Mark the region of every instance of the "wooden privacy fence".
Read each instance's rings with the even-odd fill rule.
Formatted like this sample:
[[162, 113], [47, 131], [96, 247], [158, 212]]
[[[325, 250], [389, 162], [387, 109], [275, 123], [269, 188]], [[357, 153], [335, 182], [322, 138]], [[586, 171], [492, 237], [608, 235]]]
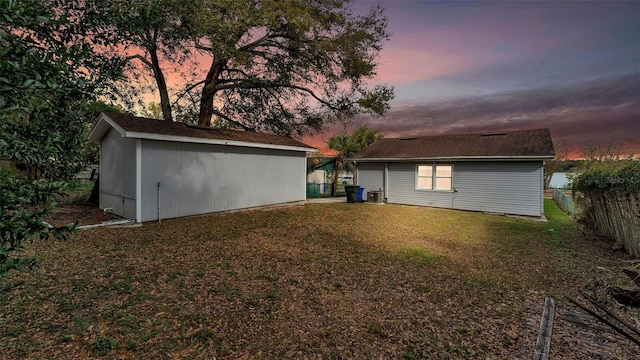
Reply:
[[553, 199], [564, 212], [574, 216], [581, 214], [581, 210], [576, 204], [572, 197], [567, 195], [561, 191], [557, 189], [553, 189]]
[[76, 174], [75, 179], [77, 180], [90, 181], [94, 181], [99, 174], [99, 165], [91, 165], [86, 169]]
[[586, 215], [592, 222], [599, 233], [615, 241], [615, 243], [624, 248], [628, 254], [635, 258], [640, 258], [640, 193], [635, 192], [624, 195], [617, 196], [609, 194], [588, 197], [589, 207]]

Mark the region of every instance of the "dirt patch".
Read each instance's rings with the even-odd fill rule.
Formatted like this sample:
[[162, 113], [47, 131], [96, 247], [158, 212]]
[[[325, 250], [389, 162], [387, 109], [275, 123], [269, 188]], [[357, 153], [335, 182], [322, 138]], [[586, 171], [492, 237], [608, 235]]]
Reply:
[[91, 225], [98, 224], [102, 222], [121, 219], [122, 218], [110, 212], [106, 212], [99, 208], [91, 205], [68, 204], [56, 208], [54, 212], [45, 218], [44, 220], [54, 226], [59, 226], [77, 222], [81, 225]]

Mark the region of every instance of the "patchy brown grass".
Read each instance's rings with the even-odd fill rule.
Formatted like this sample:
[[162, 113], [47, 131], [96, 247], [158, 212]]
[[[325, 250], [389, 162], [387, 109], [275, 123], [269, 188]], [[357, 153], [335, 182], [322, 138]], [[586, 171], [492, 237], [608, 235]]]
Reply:
[[[169, 220], [136, 228], [101, 228], [79, 232], [67, 241], [37, 242], [28, 251], [39, 258], [40, 266], [29, 274], [13, 273], [8, 279], [25, 283], [0, 297], [0, 358], [230, 358], [434, 358], [531, 358], [545, 296], [575, 295], [598, 275], [596, 266], [609, 267], [625, 255], [612, 252], [604, 242], [585, 239], [582, 230], [553, 206], [548, 207], [549, 223], [467, 212], [392, 205], [344, 204], [312, 204], [298, 207]], [[555, 329], [551, 355], [556, 358], [589, 358], [569, 330]], [[625, 351], [635, 354], [632, 344], [610, 335], [621, 344], [616, 356], [625, 359]]]

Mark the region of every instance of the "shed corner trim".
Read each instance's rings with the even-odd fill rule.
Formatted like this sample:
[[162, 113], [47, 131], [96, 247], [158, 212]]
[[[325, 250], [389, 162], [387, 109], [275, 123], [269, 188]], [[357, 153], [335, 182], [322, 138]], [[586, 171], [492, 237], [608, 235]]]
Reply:
[[124, 129], [119, 126], [110, 118], [104, 113], [101, 113], [96, 123], [87, 138], [94, 143], [99, 144], [102, 139], [108, 132], [110, 128], [114, 128], [122, 137], [125, 137], [126, 133]]

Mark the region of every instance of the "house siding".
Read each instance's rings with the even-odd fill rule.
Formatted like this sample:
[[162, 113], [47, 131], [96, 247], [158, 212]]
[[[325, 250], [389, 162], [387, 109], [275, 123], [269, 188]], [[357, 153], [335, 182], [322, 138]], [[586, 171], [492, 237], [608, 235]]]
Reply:
[[504, 162], [482, 163], [466, 163], [456, 164], [454, 171], [454, 187], [458, 190], [454, 196], [454, 208], [466, 210], [476, 210], [512, 214], [535, 216], [543, 216], [543, 210], [541, 182], [543, 168], [541, 160], [530, 162]]
[[101, 208], [109, 208], [114, 213], [120, 216], [134, 219], [136, 214], [135, 208], [136, 192], [135, 184], [136, 174], [136, 162], [135, 153], [136, 145], [135, 140], [121, 137], [117, 131], [111, 129], [102, 140], [100, 148], [100, 163], [101, 161], [99, 204]]
[[[388, 163], [388, 181], [389, 183], [387, 195], [387, 202], [392, 203], [427, 206], [437, 207], [452, 208], [453, 193], [449, 191], [437, 191], [415, 190], [416, 163]], [[456, 171], [454, 166], [454, 177]]]
[[305, 152], [301, 152], [173, 142], [142, 140], [142, 221], [158, 220], [158, 190], [157, 183], [160, 182], [160, 215], [161, 219], [271, 205], [306, 200], [305, 170], [306, 166]]
[[372, 191], [377, 191], [380, 189], [384, 189], [384, 163], [363, 163], [359, 164], [357, 172], [357, 182], [360, 187], [364, 187], [363, 196], [366, 200], [367, 192]]
[[[453, 165], [453, 188], [458, 191], [431, 191], [415, 189], [416, 163], [388, 163], [388, 171], [387, 202], [392, 203], [502, 213], [532, 216], [543, 216], [542, 189], [542, 161], [514, 162], [504, 162], [446, 162]], [[359, 163], [359, 169], [370, 169], [363, 172], [359, 170], [359, 184], [365, 184], [374, 183], [383, 179], [384, 165], [379, 163], [363, 163]]]

